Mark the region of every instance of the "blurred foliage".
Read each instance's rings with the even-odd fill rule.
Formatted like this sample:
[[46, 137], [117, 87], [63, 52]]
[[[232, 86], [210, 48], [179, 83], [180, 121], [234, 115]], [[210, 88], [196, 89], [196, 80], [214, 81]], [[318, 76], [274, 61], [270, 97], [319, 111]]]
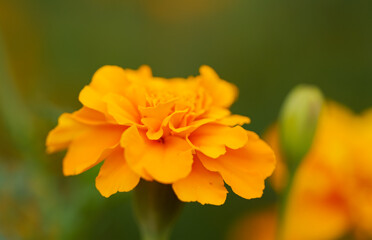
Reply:
[[[146, 63], [153, 68], [154, 74], [169, 77], [195, 75], [201, 64], [211, 65], [223, 78], [236, 84], [240, 89], [240, 98], [231, 111], [252, 117], [252, 123], [248, 128], [262, 133], [266, 127], [276, 119], [283, 98], [291, 88], [299, 83], [315, 84], [321, 88], [327, 97], [334, 99], [358, 111], [371, 106], [372, 72], [372, 2], [359, 0], [308, 0], [300, 1], [186, 0], [175, 1], [167, 0], [154, 1], [146, 0], [0, 0], [0, 117], [0, 239], [138, 239], [138, 232], [132, 214], [129, 194], [117, 194], [108, 199], [103, 198], [95, 189], [94, 180], [99, 168], [95, 168], [79, 176], [66, 178], [62, 176], [61, 165], [63, 154], [48, 156], [44, 153], [44, 142], [47, 132], [56, 124], [58, 115], [65, 111], [71, 111], [79, 107], [77, 96], [82, 87], [89, 82], [93, 73], [102, 65], [113, 64], [132, 69]], [[173, 234], [173, 239], [224, 239], [230, 227], [244, 212], [261, 208], [275, 201], [275, 193], [267, 187], [263, 199], [247, 201], [232, 195], [222, 207], [204, 206], [195, 203], [187, 204]]]

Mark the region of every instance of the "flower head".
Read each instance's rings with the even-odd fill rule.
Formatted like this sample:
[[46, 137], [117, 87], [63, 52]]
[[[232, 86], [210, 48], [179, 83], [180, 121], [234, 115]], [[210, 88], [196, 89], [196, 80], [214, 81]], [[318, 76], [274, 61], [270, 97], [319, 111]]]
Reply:
[[107, 197], [117, 192], [130, 191], [136, 186], [141, 178], [148, 181], [155, 181], [165, 184], [172, 184], [173, 190], [181, 201], [195, 201], [217, 205], [224, 204], [227, 192], [224, 182], [231, 186], [234, 192], [247, 199], [260, 197], [264, 188], [264, 180], [273, 172], [275, 160], [272, 150], [255, 133], [243, 129], [241, 125], [249, 123], [250, 119], [244, 116], [232, 115], [228, 109], [235, 100], [238, 92], [236, 86], [221, 79], [210, 67], [204, 66], [200, 67], [200, 75], [195, 77], [166, 79], [153, 76], [149, 67], [143, 66], [137, 70], [123, 69], [116, 66], [104, 66], [95, 73], [90, 84], [81, 91], [79, 98], [84, 107], [71, 114], [65, 113], [60, 116], [58, 126], [49, 133], [46, 144], [48, 153], [68, 148], [67, 153], [63, 161], [63, 171], [65, 175], [75, 175], [85, 171], [103, 161], [99, 174], [96, 179], [96, 186], [102, 195]]
[[[332, 102], [328, 102], [321, 114], [318, 127], [312, 148], [297, 170], [286, 214], [284, 227], [286, 239], [337, 239], [351, 232], [362, 235], [363, 240], [372, 236], [372, 229], [371, 225], [372, 217], [372, 152], [370, 146], [372, 138], [372, 116], [371, 111], [361, 115], [356, 115], [347, 108]], [[278, 164], [272, 179], [275, 188], [280, 191], [286, 182], [287, 171], [286, 164], [280, 158], [278, 129], [273, 128], [268, 135], [268, 141], [278, 156]], [[328, 219], [320, 222], [319, 219]]]
[[[372, 235], [372, 153], [370, 146], [372, 139], [372, 109], [360, 115], [355, 114], [345, 107], [332, 102], [327, 102], [321, 114], [313, 146], [297, 170], [287, 210], [285, 214], [284, 235], [283, 239], [291, 240], [338, 239], [371, 239]], [[280, 227], [282, 226], [278, 218], [278, 209], [274, 207], [252, 214], [246, 214], [238, 224], [233, 226], [230, 239], [248, 239], [252, 236], [261, 240], [275, 240]], [[288, 173], [285, 161], [281, 158], [278, 126], [274, 125], [268, 132], [267, 140], [276, 153], [278, 163], [272, 178], [273, 187], [280, 192], [284, 187]]]

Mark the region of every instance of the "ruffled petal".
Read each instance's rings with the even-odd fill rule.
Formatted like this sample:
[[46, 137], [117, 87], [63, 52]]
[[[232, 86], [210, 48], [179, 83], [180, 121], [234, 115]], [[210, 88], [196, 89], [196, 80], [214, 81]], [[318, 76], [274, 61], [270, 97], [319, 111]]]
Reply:
[[124, 97], [120, 95], [109, 93], [103, 99], [103, 100], [107, 105], [107, 113], [113, 117], [118, 124], [123, 125], [127, 125], [138, 124], [139, 122], [139, 113], [137, 108], [133, 105], [131, 101]]
[[107, 125], [108, 123], [104, 115], [99, 112], [89, 108], [83, 106], [82, 108], [76, 111], [71, 114], [67, 113], [62, 114], [59, 118], [57, 127], [51, 131], [48, 135], [46, 143], [47, 148], [47, 152], [51, 153], [57, 151], [62, 150], [68, 147], [72, 140], [78, 136], [85, 131], [96, 125]]
[[119, 148], [109, 155], [102, 166], [100, 170], [99, 174], [96, 179], [96, 186], [99, 191], [103, 196], [108, 197], [117, 192], [126, 192], [130, 191], [135, 187], [136, 187], [140, 179], [139, 175], [133, 172], [125, 161], [123, 149]]
[[132, 83], [139, 83], [141, 79], [148, 78], [147, 74], [151, 75], [151, 71], [148, 73], [148, 67], [142, 67], [138, 70], [125, 70], [119, 67], [115, 66], [104, 66], [95, 73], [89, 86], [85, 86], [80, 93], [79, 97], [79, 101], [85, 106], [103, 113], [107, 112], [106, 104], [102, 98], [108, 94], [117, 94], [123, 96], [127, 96], [129, 100], [135, 105], [144, 105], [145, 96], [143, 86], [137, 86]]
[[148, 138], [152, 140], [156, 140], [162, 137], [164, 132], [163, 127], [169, 122], [166, 122], [168, 116], [172, 113], [172, 109], [174, 105], [174, 104], [173, 100], [169, 102], [156, 105], [158, 106], [150, 107], [139, 107], [139, 111], [140, 111], [142, 117], [141, 121], [148, 129], [148, 130], [146, 134]]
[[227, 108], [212, 106], [200, 117], [203, 118], [207, 118], [216, 120], [221, 119], [230, 115], [231, 114], [230, 110], [227, 109]]
[[229, 126], [234, 126], [239, 125], [241, 126], [245, 124], [249, 124], [251, 119], [245, 116], [239, 115], [231, 115], [226, 117], [225, 117], [219, 120], [218, 123]]
[[63, 161], [63, 171], [64, 175], [76, 175], [92, 167], [97, 164], [110, 154], [115, 147], [119, 144], [121, 135], [122, 135], [124, 129], [122, 128], [110, 126], [100, 126], [98, 127], [92, 128], [86, 131], [82, 134], [74, 139], [69, 146], [67, 153]]
[[75, 120], [72, 114], [64, 113], [59, 118], [57, 127], [50, 131], [47, 137], [46, 142], [47, 152], [50, 153], [65, 149], [69, 146], [72, 140], [84, 132], [87, 128], [87, 127]]
[[235, 85], [221, 79], [213, 69], [208, 66], [201, 66], [199, 71], [201, 75], [200, 77], [200, 81], [203, 87], [206, 89], [213, 100], [214, 105], [225, 107], [230, 107], [232, 103], [236, 100], [238, 94], [238, 90]]
[[106, 113], [107, 112], [106, 103], [102, 101], [102, 99], [103, 95], [101, 93], [90, 86], [85, 86], [82, 90], [79, 95], [79, 100], [83, 105], [87, 107], [95, 110], [102, 113]]
[[83, 106], [82, 108], [72, 114], [72, 118], [81, 123], [89, 125], [99, 125], [106, 124], [110, 121], [107, 119], [106, 119], [105, 115], [100, 112], [97, 111]]
[[143, 65], [139, 67], [138, 70], [127, 69], [125, 70], [126, 72], [127, 77], [130, 82], [138, 83], [142, 83], [151, 80], [152, 76], [152, 72], [150, 67], [146, 65]]
[[127, 79], [126, 73], [125, 70], [120, 67], [116, 66], [106, 65], [97, 70], [93, 76], [90, 86], [91, 87], [103, 95], [107, 93], [124, 93], [125, 87], [130, 83]]
[[180, 126], [183, 117], [185, 117], [185, 111], [178, 111], [180, 112], [176, 112], [170, 116], [169, 123], [169, 128], [172, 132], [178, 136], [182, 136], [185, 137], [195, 130], [201, 126], [214, 121], [214, 119], [210, 119], [206, 118], [198, 120], [196, 120], [192, 122], [186, 126]]
[[212, 158], [216, 158], [226, 153], [226, 147], [233, 149], [237, 149], [242, 147], [246, 144], [248, 139], [246, 131], [242, 128], [238, 126], [233, 128], [218, 124], [207, 124], [200, 127], [190, 134], [191, 135], [187, 138], [190, 143], [195, 149]]
[[200, 160], [195, 157], [191, 173], [185, 178], [177, 181], [172, 186], [175, 193], [180, 200], [184, 202], [194, 202], [196, 201], [202, 204], [222, 205], [225, 201], [227, 195], [227, 191], [224, 185], [223, 179], [219, 173], [209, 171], [201, 164]]
[[149, 175], [159, 182], [164, 183], [171, 183], [187, 176], [191, 171], [193, 159], [192, 150], [188, 143], [181, 138], [172, 136], [167, 137], [163, 140], [153, 141], [148, 139], [143, 131], [139, 131], [135, 125], [127, 129], [121, 138], [121, 145], [125, 150], [125, 157], [130, 167], [138, 174], [142, 176]]
[[223, 155], [216, 159], [210, 158], [199, 152], [197, 154], [204, 166], [211, 171], [216, 171], [220, 173], [227, 184], [231, 186], [232, 190], [238, 195], [247, 199], [261, 197], [264, 187], [264, 179], [271, 175], [275, 167], [275, 157], [273, 152], [269, 146], [264, 142], [254, 133], [248, 131], [248, 142], [243, 148], [235, 150], [230, 149]]

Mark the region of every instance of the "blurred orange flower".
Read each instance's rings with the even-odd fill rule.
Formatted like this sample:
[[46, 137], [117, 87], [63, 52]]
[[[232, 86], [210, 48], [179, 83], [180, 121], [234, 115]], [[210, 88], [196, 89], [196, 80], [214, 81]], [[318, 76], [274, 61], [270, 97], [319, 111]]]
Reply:
[[275, 163], [275, 158], [271, 148], [254, 133], [239, 126], [251, 121], [247, 117], [231, 114], [228, 109], [237, 97], [237, 87], [221, 79], [210, 67], [204, 66], [200, 67], [200, 75], [195, 77], [167, 79], [152, 76], [150, 68], [144, 65], [136, 71], [113, 66], [104, 66], [95, 73], [91, 83], [80, 92], [79, 100], [84, 106], [73, 114], [65, 113], [60, 116], [58, 126], [50, 132], [47, 138], [47, 152], [53, 152], [68, 148], [63, 164], [64, 175], [76, 175], [104, 161], [96, 181], [96, 187], [104, 197], [108, 197], [114, 193], [130, 191], [138, 184], [140, 178], [165, 184], [172, 184], [173, 190], [182, 202], [198, 201], [203, 204], [221, 205], [225, 201], [227, 192], [224, 182], [228, 184], [236, 194], [248, 199], [261, 197], [264, 187], [264, 180], [272, 173]]
[[[354, 239], [369, 239], [372, 235], [372, 153], [371, 149], [372, 137], [372, 110], [361, 115], [356, 115], [348, 109], [330, 101], [325, 107], [320, 119], [319, 124], [312, 148], [297, 171], [285, 218], [284, 231], [285, 239], [292, 240], [337, 239], [347, 236]], [[274, 187], [279, 191], [284, 187], [286, 181], [287, 171], [284, 161], [280, 159], [278, 133], [276, 126], [269, 131], [267, 140], [277, 154], [278, 158], [278, 164], [272, 179]], [[272, 210], [271, 215], [266, 213], [258, 218], [265, 218], [270, 225], [276, 226], [276, 213]], [[271, 231], [271, 235], [264, 239], [275, 239], [275, 231]], [[243, 230], [239, 230], [243, 240]]]
[[277, 220], [276, 209], [272, 208], [259, 212], [251, 213], [247, 216], [243, 216], [243, 218], [238, 220], [232, 227], [228, 234], [227, 239], [232, 240], [276, 240]]

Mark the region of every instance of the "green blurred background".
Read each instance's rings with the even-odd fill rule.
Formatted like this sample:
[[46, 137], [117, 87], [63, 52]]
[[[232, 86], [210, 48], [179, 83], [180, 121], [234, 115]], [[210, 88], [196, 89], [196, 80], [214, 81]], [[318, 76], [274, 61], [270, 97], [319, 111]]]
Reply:
[[[106, 200], [95, 188], [94, 183], [99, 167], [75, 177], [63, 177], [61, 168], [63, 153], [50, 156], [45, 155], [44, 143], [47, 132], [55, 126], [59, 115], [79, 108], [78, 93], [89, 82], [94, 72], [103, 65], [111, 64], [129, 68], [136, 68], [145, 63], [152, 67], [154, 75], [168, 77], [196, 75], [200, 65], [205, 64], [212, 66], [222, 78], [234, 83], [240, 88], [240, 97], [231, 110], [235, 113], [250, 116], [253, 122], [247, 127], [261, 133], [276, 119], [281, 103], [290, 89], [300, 83], [310, 83], [318, 85], [328, 97], [348, 106], [357, 112], [372, 106], [372, 1], [354, 0], [306, 0], [300, 1], [222, 0], [38, 0], [0, 0], [0, 239], [139, 239], [139, 234], [132, 214], [130, 193], [118, 193]], [[226, 203], [222, 207], [205, 206], [195, 203], [187, 204], [174, 229], [173, 239], [227, 239], [231, 227], [248, 212], [258, 211], [277, 200], [269, 185], [262, 199], [244, 200], [230, 193]]]

